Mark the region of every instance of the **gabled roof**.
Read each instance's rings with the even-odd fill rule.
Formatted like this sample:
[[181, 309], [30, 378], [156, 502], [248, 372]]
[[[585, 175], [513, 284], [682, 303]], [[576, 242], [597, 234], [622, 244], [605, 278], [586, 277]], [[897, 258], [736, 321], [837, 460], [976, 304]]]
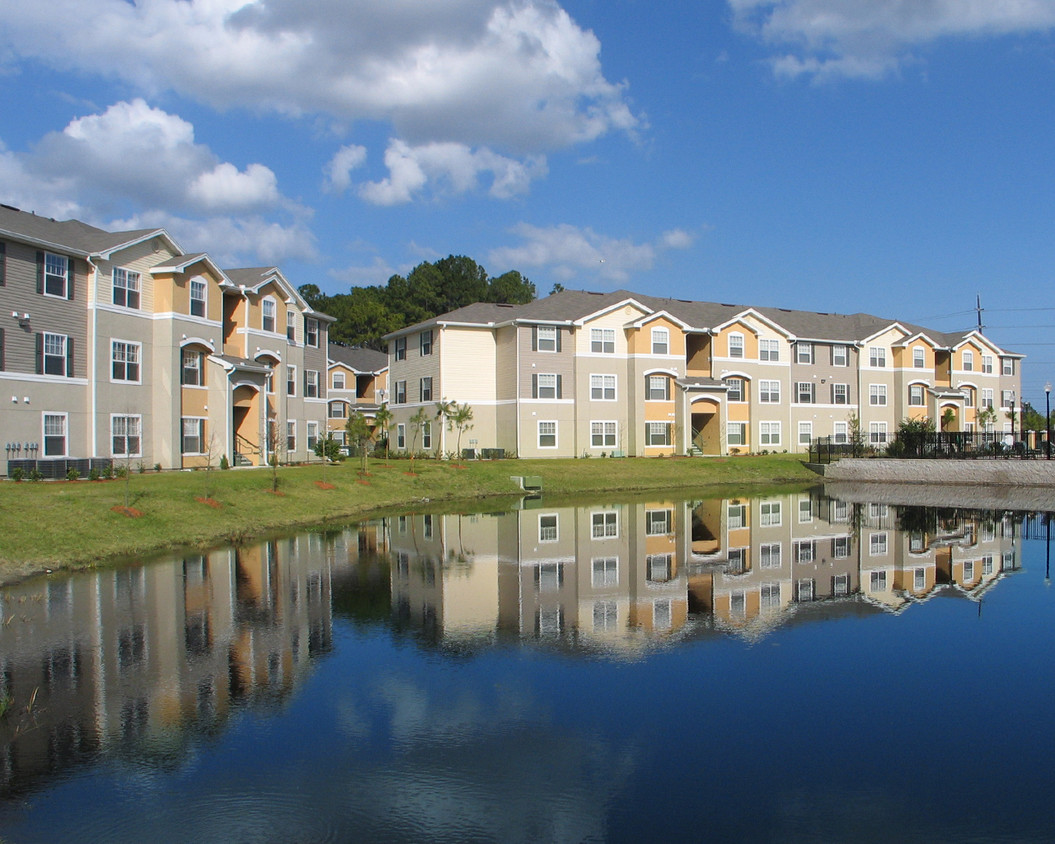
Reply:
[[335, 322], [336, 318], [314, 310], [300, 294], [294, 286], [284, 275], [278, 267], [235, 268], [224, 270], [227, 275], [236, 286], [251, 290], [255, 293], [269, 283], [274, 283], [282, 289], [287, 301], [294, 301], [304, 313], [310, 313], [313, 317], [330, 322]]
[[343, 364], [354, 372], [376, 374], [388, 368], [388, 354], [371, 349], [345, 346], [335, 343], [328, 343], [328, 359], [331, 365]]
[[163, 229], [155, 228], [115, 232], [108, 232], [77, 220], [58, 221], [52, 218], [41, 216], [6, 205], [0, 205], [0, 236], [85, 257], [96, 255], [108, 255], [117, 249], [127, 247], [150, 237], [162, 236], [178, 251], [176, 244]]
[[166, 273], [182, 273], [198, 262], [206, 264], [210, 271], [220, 279], [221, 285], [231, 285], [231, 281], [225, 272], [212, 259], [206, 252], [198, 252], [184, 255], [176, 255], [157, 264], [150, 268], [150, 274], [155, 275]]

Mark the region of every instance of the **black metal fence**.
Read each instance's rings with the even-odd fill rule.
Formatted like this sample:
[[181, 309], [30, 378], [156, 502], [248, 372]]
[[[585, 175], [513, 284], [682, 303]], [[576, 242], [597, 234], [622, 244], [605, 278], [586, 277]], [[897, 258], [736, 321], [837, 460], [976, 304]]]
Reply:
[[1055, 450], [1052, 444], [1032, 435], [1026, 440], [1016, 440], [1009, 434], [994, 432], [899, 432], [889, 443], [853, 443], [831, 437], [816, 438], [810, 445], [809, 462], [823, 464], [845, 457], [880, 456], [915, 459], [1050, 459]]

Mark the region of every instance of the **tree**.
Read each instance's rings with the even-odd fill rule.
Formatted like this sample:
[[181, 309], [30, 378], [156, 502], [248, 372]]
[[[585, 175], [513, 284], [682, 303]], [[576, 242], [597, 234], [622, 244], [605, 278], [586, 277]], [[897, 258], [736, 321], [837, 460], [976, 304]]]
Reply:
[[382, 403], [375, 413], [375, 423], [378, 429], [381, 430], [385, 443], [386, 461], [390, 456], [390, 427], [393, 420], [393, 415], [388, 408], [387, 403]]
[[[446, 422], [448, 430], [452, 430], [450, 426], [450, 419], [456, 406], [455, 402], [451, 400], [441, 400], [436, 402], [436, 413], [435, 418], [441, 431]], [[437, 441], [435, 447], [435, 453], [437, 457], [440, 455], [442, 447], [442, 437], [437, 437]]]
[[278, 469], [280, 462], [280, 450], [285, 444], [285, 440], [280, 436], [278, 423], [276, 419], [269, 419], [267, 423], [266, 436], [268, 455], [268, 463], [270, 468], [271, 482], [271, 492], [277, 492], [279, 484]]
[[535, 285], [514, 269], [496, 278], [491, 279], [488, 283], [486, 301], [495, 303], [518, 304], [525, 304], [532, 301], [536, 298], [536, 292]]
[[[990, 433], [997, 420], [997, 413], [994, 406], [990, 405], [981, 410], [977, 415], [976, 420], [983, 433]], [[945, 427], [943, 419], [943, 428]]]
[[411, 462], [411, 471], [413, 472], [414, 461], [417, 450], [417, 444], [424, 424], [430, 421], [430, 417], [422, 406], [417, 411], [409, 420], [412, 432], [410, 456]]
[[373, 437], [373, 433], [368, 418], [357, 409], [350, 414], [345, 426], [349, 440], [358, 450], [360, 458], [360, 473], [363, 475], [367, 474], [368, 464], [368, 446]]
[[449, 429], [456, 428], [458, 433], [457, 440], [457, 454], [460, 459], [461, 455], [461, 439], [464, 432], [472, 428], [473, 411], [470, 404], [466, 403], [461, 405], [453, 404], [452, 410], [448, 415], [448, 421]]
[[848, 437], [851, 447], [853, 456], [858, 458], [861, 454], [864, 440], [860, 418], [856, 413], [851, 412], [847, 417], [848, 429]]

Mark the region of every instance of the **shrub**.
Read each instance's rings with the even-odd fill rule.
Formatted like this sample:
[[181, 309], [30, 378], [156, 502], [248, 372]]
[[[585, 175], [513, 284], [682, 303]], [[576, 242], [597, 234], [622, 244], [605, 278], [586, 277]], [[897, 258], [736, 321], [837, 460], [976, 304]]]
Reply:
[[93, 481], [97, 481], [101, 479], [101, 474], [100, 470], [96, 467], [91, 467], [89, 475], [89, 480]]
[[70, 468], [67, 473], [66, 477], [68, 481], [77, 481], [80, 477], [80, 473], [74, 468]]
[[13, 481], [17, 482], [21, 482], [24, 478], [25, 474], [24, 470], [20, 467], [15, 467], [11, 472], [10, 476]]
[[222, 455], [220, 460], [219, 467], [222, 470], [228, 470], [230, 467], [230, 465], [226, 454]]
[[29, 480], [35, 482], [42, 481], [44, 477], [42, 473], [37, 468], [33, 468], [29, 474]]

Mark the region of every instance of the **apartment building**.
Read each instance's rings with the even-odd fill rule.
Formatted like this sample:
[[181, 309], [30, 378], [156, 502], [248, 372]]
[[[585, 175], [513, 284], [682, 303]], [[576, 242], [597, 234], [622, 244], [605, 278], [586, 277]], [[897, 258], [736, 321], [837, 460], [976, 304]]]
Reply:
[[277, 268], [221, 269], [206, 253], [186, 253], [163, 228], [110, 233], [75, 220], [58, 221], [0, 205], [0, 436], [9, 468], [21, 459], [54, 471], [72, 459], [82, 466], [94, 458], [173, 468], [193, 468], [227, 459], [233, 465], [262, 465], [274, 451], [285, 460], [305, 459], [325, 428], [328, 316], [312, 310]]
[[353, 412], [363, 413], [370, 421], [374, 419], [379, 408], [388, 399], [388, 357], [386, 353], [370, 349], [344, 346], [336, 343], [330, 343], [328, 353], [327, 383], [328, 397], [328, 436], [344, 445], [346, 441], [346, 426], [349, 415]]
[[448, 432], [430, 422], [411, 421], [421, 408], [433, 414], [437, 400], [470, 404], [474, 412], [474, 438], [482, 448], [497, 448], [523, 457], [715, 455], [768, 451], [805, 451], [813, 438], [825, 436], [848, 442], [854, 417], [867, 441], [879, 447], [887, 443], [902, 419], [928, 417], [945, 430], [976, 430], [986, 407], [997, 411], [989, 429], [1010, 432], [1010, 410], [1021, 402], [1021, 355], [1001, 348], [979, 331], [948, 334], [865, 314], [844, 315], [659, 298], [625, 291], [606, 293], [563, 291], [524, 305], [474, 304], [389, 334], [390, 407], [395, 421], [395, 448], [419, 447], [425, 435], [441, 437], [440, 449], [449, 451]]

